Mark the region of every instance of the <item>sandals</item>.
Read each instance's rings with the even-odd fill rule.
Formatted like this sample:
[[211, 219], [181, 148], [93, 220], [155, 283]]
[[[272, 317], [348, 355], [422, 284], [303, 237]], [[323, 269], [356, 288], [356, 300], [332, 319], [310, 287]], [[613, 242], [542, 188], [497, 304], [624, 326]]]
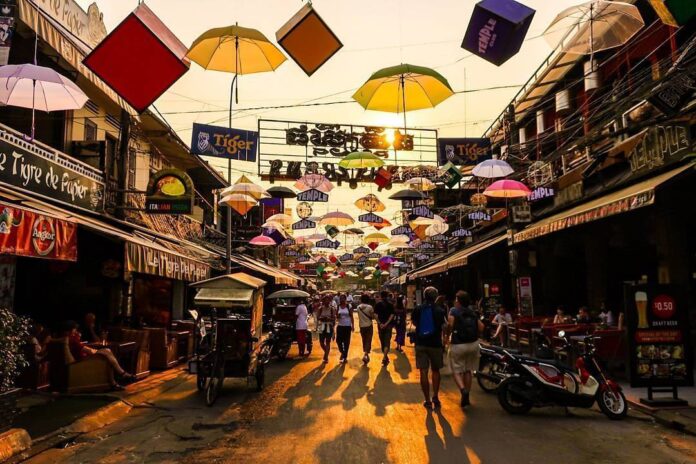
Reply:
[[441, 407], [441, 403], [438, 397], [433, 397], [432, 399], [432, 403], [434, 407], [435, 408], [439, 408]]
[[426, 409], [431, 410], [433, 407], [433, 405], [431, 401], [425, 401], [424, 400], [423, 405]]

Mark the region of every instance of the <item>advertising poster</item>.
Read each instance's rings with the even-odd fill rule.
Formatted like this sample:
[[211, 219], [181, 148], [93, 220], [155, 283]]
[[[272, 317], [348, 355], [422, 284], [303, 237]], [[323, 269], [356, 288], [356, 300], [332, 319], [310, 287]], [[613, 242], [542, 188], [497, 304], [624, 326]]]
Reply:
[[685, 300], [676, 287], [664, 285], [657, 286], [637, 285], [628, 288], [626, 292], [626, 315], [629, 343], [630, 379], [632, 387], [660, 387], [689, 386], [693, 385], [693, 356], [689, 341], [688, 310]]
[[438, 165], [443, 166], [449, 163], [458, 166], [473, 166], [487, 159], [491, 159], [491, 144], [490, 139], [480, 138], [438, 138]]
[[191, 153], [197, 155], [210, 156], [235, 160], [252, 162], [256, 162], [257, 158], [258, 132], [194, 123], [191, 147]]
[[0, 204], [0, 254], [38, 258], [42, 258], [67, 261], [77, 261], [77, 225], [74, 223], [39, 214], [32, 211]]

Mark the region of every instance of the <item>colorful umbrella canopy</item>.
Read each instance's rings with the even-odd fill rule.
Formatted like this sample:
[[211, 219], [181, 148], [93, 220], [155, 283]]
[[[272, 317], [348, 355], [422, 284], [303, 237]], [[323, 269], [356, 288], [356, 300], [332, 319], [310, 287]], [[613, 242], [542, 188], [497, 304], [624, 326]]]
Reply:
[[339, 166], [345, 169], [362, 169], [377, 168], [381, 167], [385, 164], [383, 160], [370, 152], [363, 151], [365, 152], [354, 152], [347, 155], [339, 162]]
[[591, 54], [620, 46], [626, 43], [646, 25], [637, 6], [623, 2], [595, 0], [568, 8], [560, 13], [551, 23], [544, 33], [544, 38], [555, 48], [571, 31], [570, 39], [563, 46], [563, 52], [577, 54]]
[[416, 177], [407, 180], [404, 183], [407, 187], [412, 189], [417, 190], [422, 192], [429, 191], [436, 189], [436, 185], [429, 179], [422, 177]]
[[434, 107], [451, 96], [454, 92], [445, 78], [437, 72], [429, 68], [407, 64], [403, 64], [385, 68], [374, 73], [364, 85], [357, 90], [353, 97], [364, 109], [397, 113]]
[[286, 59], [282, 52], [260, 32], [256, 30], [235, 25], [231, 26], [210, 29], [198, 37], [193, 43], [186, 56], [207, 70], [221, 71], [237, 74], [247, 74], [272, 71], [281, 65]]
[[246, 215], [252, 208], [258, 204], [258, 201], [249, 195], [236, 193], [225, 196], [220, 200], [219, 204], [230, 207], [242, 215]]
[[405, 189], [391, 195], [389, 198], [396, 200], [421, 200], [426, 198], [425, 194], [417, 190], [411, 189]]
[[273, 198], [282, 198], [287, 199], [296, 198], [297, 194], [291, 189], [287, 187], [281, 186], [274, 186], [267, 189], [268, 194]]
[[328, 238], [329, 237], [325, 234], [315, 233], [316, 234], [312, 234], [305, 237], [306, 239], [314, 242], [323, 240]]
[[343, 231], [343, 233], [351, 235], [364, 235], [365, 233], [362, 229], [356, 228], [348, 228]]
[[32, 109], [32, 121], [31, 138], [34, 139], [34, 110], [40, 110], [45, 112], [71, 110], [82, 108], [88, 99], [87, 95], [72, 81], [50, 68], [38, 66], [30, 64], [0, 66], [0, 104], [5, 105]]
[[521, 182], [513, 180], [499, 180], [490, 185], [483, 193], [485, 196], [493, 198], [505, 198], [503, 199], [522, 198], [526, 197], [532, 192], [529, 188]]
[[299, 179], [295, 182], [294, 187], [302, 191], [310, 189], [316, 189], [326, 193], [330, 192], [335, 186], [324, 176], [320, 174], [306, 174]]
[[434, 215], [433, 218], [417, 217], [408, 223], [411, 227], [418, 226], [426, 225], [427, 226], [438, 223], [445, 223], [445, 219], [438, 215]]
[[335, 211], [337, 212], [330, 212], [325, 215], [321, 218], [320, 223], [322, 225], [345, 226], [350, 225], [355, 223], [354, 219], [349, 214], [341, 212]]
[[505, 177], [513, 173], [514, 171], [508, 163], [502, 160], [494, 159], [486, 160], [476, 165], [472, 170], [472, 174], [477, 177], [486, 178], [498, 178]]
[[297, 289], [283, 289], [285, 290], [280, 290], [272, 293], [265, 298], [270, 299], [282, 299], [303, 298], [307, 298], [311, 295], [304, 291]]
[[252, 183], [248, 183], [244, 182], [234, 184], [228, 187], [220, 193], [224, 196], [234, 194], [240, 194], [247, 195], [257, 200], [266, 198], [270, 198], [270, 196], [262, 186]]
[[275, 222], [280, 224], [284, 226], [288, 226], [292, 225], [294, 221], [293, 217], [287, 214], [278, 213], [280, 214], [275, 214], [268, 218], [267, 222]]
[[257, 246], [274, 246], [278, 243], [272, 238], [268, 236], [263, 235], [259, 235], [259, 236], [254, 237], [248, 242], [250, 245]]
[[389, 241], [389, 237], [388, 237], [384, 234], [377, 232], [368, 235], [364, 237], [364, 241], [367, 243], [386, 243]]
[[409, 238], [404, 236], [403, 235], [404, 239], [397, 239], [397, 237], [393, 237], [385, 246], [386, 248], [393, 249], [397, 249], [410, 248], [409, 239]]
[[372, 212], [380, 212], [385, 210], [386, 208], [385, 204], [374, 194], [369, 194], [356, 200], [354, 204], [360, 209], [365, 211]]

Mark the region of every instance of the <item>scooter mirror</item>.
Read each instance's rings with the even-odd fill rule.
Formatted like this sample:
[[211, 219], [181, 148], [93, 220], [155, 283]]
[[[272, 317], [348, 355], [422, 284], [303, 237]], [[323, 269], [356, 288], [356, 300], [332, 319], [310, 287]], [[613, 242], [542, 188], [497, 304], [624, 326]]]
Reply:
[[566, 334], [567, 333], [563, 330], [562, 330], [558, 332], [558, 336], [561, 338], [564, 338]]

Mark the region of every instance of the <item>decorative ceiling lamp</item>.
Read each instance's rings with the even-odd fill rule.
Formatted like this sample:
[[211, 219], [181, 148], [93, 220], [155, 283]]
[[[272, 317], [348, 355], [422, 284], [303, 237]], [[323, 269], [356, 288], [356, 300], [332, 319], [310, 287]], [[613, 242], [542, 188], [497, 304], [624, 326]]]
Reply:
[[311, 1], [306, 4], [285, 24], [277, 31], [276, 38], [279, 44], [309, 77], [342, 48], [343, 44], [314, 9]]
[[521, 47], [536, 11], [514, 0], [483, 0], [476, 4], [461, 47], [468, 51], [498, 66], [501, 65], [517, 53]]
[[83, 60], [83, 64], [105, 82], [138, 112], [142, 113], [183, 75], [189, 70], [190, 60], [186, 57], [187, 49], [150, 9], [145, 3], [141, 4], [129, 15]]

